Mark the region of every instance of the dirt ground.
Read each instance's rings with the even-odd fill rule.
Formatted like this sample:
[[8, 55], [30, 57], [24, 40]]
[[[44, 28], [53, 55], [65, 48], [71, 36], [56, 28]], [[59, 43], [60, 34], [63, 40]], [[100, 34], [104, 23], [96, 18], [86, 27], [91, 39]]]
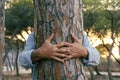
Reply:
[[[9, 74], [3, 76], [3, 80], [33, 80], [31, 78], [31, 74], [20, 74], [19, 76], [13, 75], [9, 75], [11, 74], [7, 75]], [[95, 76], [95, 80], [109, 80], [107, 76]], [[118, 77], [119, 76], [115, 77], [114, 76], [114, 80], [120, 80], [120, 76]], [[89, 80], [91, 80], [90, 78]]]
[[[19, 76], [16, 76], [16, 74], [12, 72], [5, 72], [3, 76], [3, 80], [33, 80], [30, 78], [32, 78], [30, 73], [23, 73], [25, 74], [22, 73], [21, 75], [21, 72]], [[100, 75], [102, 76], [98, 75], [100, 76], [96, 75], [95, 76], [95, 80], [109, 80], [107, 76], [105, 75]], [[114, 76], [114, 80], [120, 80], [120, 76]], [[90, 74], [88, 77], [89, 77], [89, 80], [92, 80], [90, 78]]]
[[[105, 75], [100, 76], [96, 75], [95, 78], [95, 80], [109, 80], [108, 76], [103, 76]], [[120, 80], [120, 75], [119, 77], [117, 76], [118, 77], [114, 76], [113, 75], [113, 80]], [[91, 80], [90, 78], [89, 80]]]
[[3, 80], [32, 80], [31, 77], [31, 75], [29, 74], [23, 74], [18, 76], [14, 75], [5, 75], [3, 76]]

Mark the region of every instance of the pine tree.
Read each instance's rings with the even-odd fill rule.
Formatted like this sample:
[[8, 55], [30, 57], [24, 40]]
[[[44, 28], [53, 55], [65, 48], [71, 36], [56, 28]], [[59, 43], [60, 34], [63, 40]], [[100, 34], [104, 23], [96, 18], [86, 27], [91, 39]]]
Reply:
[[[55, 38], [53, 39], [52, 43], [58, 43], [63, 41], [68, 42], [73, 42], [73, 40], [71, 36], [71, 32], [73, 32], [80, 40], [80, 38], [83, 39], [83, 23], [82, 6], [82, 0], [34, 0], [34, 8], [35, 12], [34, 25], [36, 45], [36, 48], [40, 47], [44, 42], [48, 36], [49, 36], [53, 33], [55, 34]], [[38, 63], [38, 80], [87, 80], [86, 76], [84, 71], [82, 62], [80, 58], [76, 58], [78, 59], [71, 59], [65, 62], [66, 63], [61, 63], [54, 60], [50, 60], [46, 59], [40, 60]]]

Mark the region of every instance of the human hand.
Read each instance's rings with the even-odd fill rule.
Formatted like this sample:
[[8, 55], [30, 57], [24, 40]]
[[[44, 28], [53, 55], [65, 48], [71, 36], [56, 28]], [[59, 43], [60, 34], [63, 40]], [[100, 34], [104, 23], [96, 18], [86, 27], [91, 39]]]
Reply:
[[[50, 43], [54, 36], [53, 33], [44, 43], [42, 46], [33, 52], [33, 61], [38, 61], [39, 60], [44, 58], [48, 59], [52, 59], [62, 62], [64, 62], [64, 58], [68, 58], [68, 55], [62, 53], [66, 53], [69, 51], [67, 49], [59, 48], [65, 45], [63, 44], [52, 44]], [[37, 60], [35, 60], [35, 59], [36, 59]]]
[[64, 42], [64, 47], [65, 45], [68, 52], [66, 54], [70, 57], [63, 59], [66, 60], [73, 58], [78, 58], [82, 57], [87, 58], [88, 54], [87, 48], [82, 45], [82, 41], [79, 39], [72, 33], [72, 36], [74, 40], [74, 43], [70, 43]]

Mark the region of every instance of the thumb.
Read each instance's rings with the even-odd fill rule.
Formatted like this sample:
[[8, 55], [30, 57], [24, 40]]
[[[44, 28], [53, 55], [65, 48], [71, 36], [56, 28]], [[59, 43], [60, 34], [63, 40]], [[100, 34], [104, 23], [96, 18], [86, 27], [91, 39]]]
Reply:
[[53, 32], [52, 35], [49, 36], [47, 40], [48, 41], [50, 42], [53, 38], [54, 36]]
[[79, 42], [79, 38], [78, 40], [77, 35], [76, 37], [74, 33], [71, 33], [72, 36], [74, 40], [74, 42]]
[[82, 43], [82, 39], [78, 39], [80, 43], [81, 45]]

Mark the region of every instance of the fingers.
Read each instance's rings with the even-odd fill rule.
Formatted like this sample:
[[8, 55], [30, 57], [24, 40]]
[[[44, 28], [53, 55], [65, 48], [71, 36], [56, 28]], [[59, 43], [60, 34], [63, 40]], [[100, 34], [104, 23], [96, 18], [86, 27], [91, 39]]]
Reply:
[[79, 40], [75, 35], [74, 33], [71, 33], [74, 40], [76, 43], [76, 41], [79, 42]]
[[60, 58], [54, 56], [54, 57], [51, 58], [55, 60], [56, 60], [60, 62], [64, 63], [64, 60]]
[[57, 48], [65, 47], [69, 47], [73, 45], [70, 43], [64, 42], [62, 42], [55, 45]]
[[[68, 60], [68, 59], [71, 59], [74, 56], [71, 54], [71, 51], [69, 49], [64, 50], [64, 49], [61, 49], [61, 51], [63, 51], [63, 54], [62, 53], [60, 54], [60, 53], [56, 54], [57, 57], [60, 57], [63, 58], [64, 61]], [[59, 49], [60, 50], [60, 49]]]
[[55, 55], [51, 57], [51, 58], [60, 62], [64, 63], [64, 61], [71, 59], [73, 56], [69, 54], [64, 54], [56, 53]]
[[56, 52], [60, 53], [64, 53], [68, 52], [68, 49], [66, 48], [59, 48], [61, 49], [57, 49]]
[[80, 40], [78, 41], [82, 43], [82, 39], [78, 39]]
[[52, 34], [49, 38], [48, 36], [47, 42], [48, 40], [49, 42], [53, 39], [54, 35], [52, 32]]
[[64, 58], [64, 61], [71, 59], [73, 57], [70, 55], [66, 58]]
[[68, 58], [68, 55], [64, 54], [61, 54], [60, 53], [56, 54], [57, 57], [62, 58]]
[[65, 54], [57, 53], [53, 56], [51, 56], [52, 59], [62, 62], [64, 62], [64, 59], [69, 59], [69, 55]]

